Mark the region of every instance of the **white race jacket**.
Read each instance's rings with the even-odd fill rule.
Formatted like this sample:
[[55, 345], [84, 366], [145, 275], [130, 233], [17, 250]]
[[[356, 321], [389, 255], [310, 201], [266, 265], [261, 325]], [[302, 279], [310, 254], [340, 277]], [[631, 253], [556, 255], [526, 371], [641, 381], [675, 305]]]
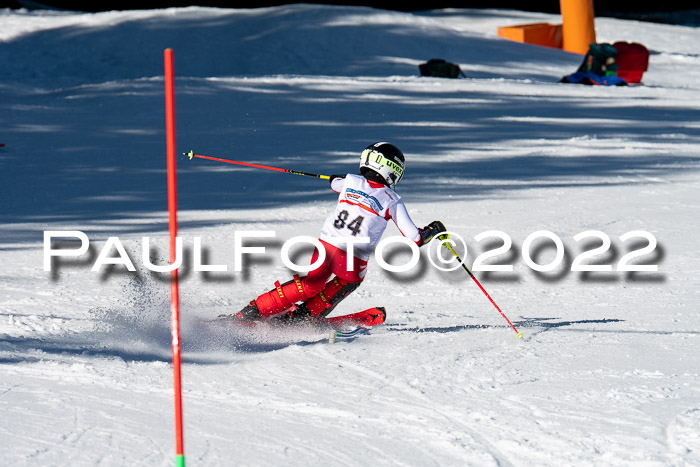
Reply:
[[405, 206], [400, 197], [396, 192], [385, 186], [367, 179], [361, 175], [347, 174], [345, 178], [335, 178], [331, 183], [331, 187], [334, 191], [339, 193], [338, 203], [333, 213], [328, 216], [321, 230], [321, 239], [342, 249], [348, 251], [347, 243], [341, 240], [363, 237], [369, 237], [369, 243], [354, 243], [354, 256], [367, 261], [379, 242], [390, 218], [393, 220], [404, 236], [420, 245], [421, 239], [419, 230], [410, 218]]

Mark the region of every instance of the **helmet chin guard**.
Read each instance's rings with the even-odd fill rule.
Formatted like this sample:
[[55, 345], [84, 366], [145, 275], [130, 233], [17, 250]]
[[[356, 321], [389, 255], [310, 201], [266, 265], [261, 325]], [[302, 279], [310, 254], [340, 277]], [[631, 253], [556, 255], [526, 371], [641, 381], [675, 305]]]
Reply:
[[361, 171], [369, 170], [378, 174], [388, 187], [394, 190], [396, 186], [403, 176], [405, 165], [405, 157], [399, 148], [389, 143], [383, 142], [379, 142], [371, 145], [364, 149], [361, 154], [360, 167]]

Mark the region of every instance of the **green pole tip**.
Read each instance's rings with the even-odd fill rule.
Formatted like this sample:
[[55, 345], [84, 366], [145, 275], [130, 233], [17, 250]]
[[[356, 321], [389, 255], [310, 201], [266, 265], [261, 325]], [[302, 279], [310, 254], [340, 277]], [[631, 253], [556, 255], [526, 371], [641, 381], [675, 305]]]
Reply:
[[176, 464], [175, 462], [176, 467], [185, 467], [185, 460], [184, 455], [176, 455]]

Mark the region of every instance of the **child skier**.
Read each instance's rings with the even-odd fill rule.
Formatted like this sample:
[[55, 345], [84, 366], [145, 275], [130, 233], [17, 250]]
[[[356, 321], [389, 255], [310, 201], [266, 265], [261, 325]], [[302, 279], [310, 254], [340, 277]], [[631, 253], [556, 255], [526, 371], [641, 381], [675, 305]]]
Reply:
[[[403, 175], [405, 164], [404, 154], [394, 145], [384, 142], [379, 142], [366, 147], [360, 155], [360, 174], [334, 175], [330, 177], [331, 189], [340, 195], [334, 211], [328, 216], [322, 228], [319, 240], [325, 250], [325, 261], [301, 279], [295, 274], [292, 280], [284, 284], [277, 281], [274, 289], [261, 295], [234, 316], [243, 321], [258, 321], [280, 316], [293, 317], [308, 317], [315, 321], [323, 320], [339, 303], [360, 285], [365, 275], [369, 258], [381, 238], [389, 219], [393, 220], [403, 235], [421, 247], [446, 229], [441, 222], [435, 221], [422, 229], [417, 228], [409, 216], [405, 206], [400, 197], [394, 190]], [[356, 319], [370, 325], [379, 324], [385, 320], [383, 309], [379, 308], [382, 313], [369, 313], [373, 309], [351, 315]], [[369, 237], [369, 243], [353, 242], [351, 250], [347, 241], [357, 237]], [[311, 265], [319, 258], [318, 247], [312, 256]], [[352, 251], [351, 263], [353, 268], [348, 267], [348, 251]]]

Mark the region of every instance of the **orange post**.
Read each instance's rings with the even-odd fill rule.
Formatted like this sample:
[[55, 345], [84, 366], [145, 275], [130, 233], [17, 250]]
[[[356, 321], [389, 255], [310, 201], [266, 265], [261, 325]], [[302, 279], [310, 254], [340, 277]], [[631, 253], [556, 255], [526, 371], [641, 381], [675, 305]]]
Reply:
[[[175, 129], [174, 82], [173, 50], [167, 48], [164, 52], [165, 78], [166, 139], [167, 149], [167, 179], [168, 201], [170, 246], [170, 264], [174, 263], [177, 258], [176, 240], [177, 236], [177, 199]], [[177, 467], [184, 467], [185, 463], [184, 456], [181, 385], [181, 366], [180, 343], [178, 272], [178, 269], [172, 269], [171, 274], [171, 329], [175, 403], [176, 464]]]
[[586, 54], [589, 48], [589, 44], [596, 42], [594, 22], [594, 15], [593, 0], [560, 0], [560, 6], [562, 18], [562, 27], [563, 43], [562, 48], [567, 51], [580, 54]]

